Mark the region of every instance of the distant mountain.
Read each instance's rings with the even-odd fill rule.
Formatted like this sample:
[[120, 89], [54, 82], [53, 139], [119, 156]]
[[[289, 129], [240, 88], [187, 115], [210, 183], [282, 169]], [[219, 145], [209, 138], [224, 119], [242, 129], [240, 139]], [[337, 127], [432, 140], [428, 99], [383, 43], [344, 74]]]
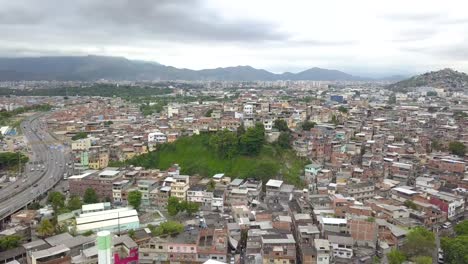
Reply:
[[287, 74], [282, 76], [292, 77], [291, 78], [291, 79], [296, 80], [365, 80], [365, 78], [358, 77], [336, 70], [331, 70], [314, 67], [314, 68], [309, 69], [295, 74], [290, 75], [290, 73], [284, 73]]
[[468, 75], [464, 73], [460, 72], [448, 68], [437, 71], [434, 71], [415, 76], [395, 83], [388, 86], [389, 89], [396, 91], [403, 91], [403, 92], [412, 90], [413, 88], [422, 87], [428, 87], [443, 88], [452, 91], [462, 91], [468, 89]]
[[404, 80], [408, 78], [410, 76], [400, 75], [390, 75], [392, 76], [388, 76], [380, 78], [379, 79], [379, 80], [386, 81], [396, 82]]
[[364, 78], [350, 75], [341, 71], [317, 68], [313, 68], [297, 73], [289, 73], [277, 74], [247, 66], [242, 66], [222, 68], [199, 70], [181, 69], [152, 62], [128, 60], [122, 57], [114, 57], [89, 55], [85, 56], [45, 57], [11, 58], [0, 58], [0, 81], [41, 80], [64, 80], [92, 81], [101, 79], [118, 80], [208, 80], [231, 81], [250, 81], [263, 80], [267, 81], [280, 80], [367, 80]]

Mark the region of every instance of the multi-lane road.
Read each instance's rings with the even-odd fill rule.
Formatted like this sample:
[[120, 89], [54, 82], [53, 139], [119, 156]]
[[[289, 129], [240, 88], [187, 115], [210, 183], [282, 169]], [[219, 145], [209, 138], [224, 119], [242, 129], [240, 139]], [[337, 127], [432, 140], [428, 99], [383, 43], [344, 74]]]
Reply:
[[15, 182], [0, 190], [0, 220], [2, 220], [30, 203], [51, 189], [58, 182], [62, 179], [64, 174], [67, 170], [67, 164], [70, 157], [67, 146], [58, 143], [50, 133], [46, 129], [42, 120], [45, 115], [35, 115], [22, 122], [22, 130], [31, 150], [30, 161], [26, 167], [24, 174]]

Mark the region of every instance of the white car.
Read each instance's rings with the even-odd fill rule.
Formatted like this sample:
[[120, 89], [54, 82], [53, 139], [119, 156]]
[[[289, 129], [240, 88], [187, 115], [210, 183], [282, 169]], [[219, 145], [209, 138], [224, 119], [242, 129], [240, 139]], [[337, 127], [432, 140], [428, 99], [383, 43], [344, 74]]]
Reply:
[[437, 263], [439, 264], [443, 264], [444, 262], [444, 258], [442, 254], [440, 253], [439, 252], [438, 257]]

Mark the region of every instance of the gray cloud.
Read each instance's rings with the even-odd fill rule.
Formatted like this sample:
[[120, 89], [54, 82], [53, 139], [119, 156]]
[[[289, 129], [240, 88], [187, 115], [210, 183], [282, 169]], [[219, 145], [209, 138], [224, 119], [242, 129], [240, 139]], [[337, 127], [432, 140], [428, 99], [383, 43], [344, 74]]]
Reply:
[[37, 2], [23, 1], [11, 5], [6, 1], [0, 1], [1, 8], [0, 15], [0, 33], [7, 36], [11, 35], [16, 36], [27, 34], [29, 38], [34, 38], [38, 35], [47, 35], [55, 40], [71, 38], [82, 38], [82, 41], [100, 42], [99, 38], [103, 38], [105, 42], [114, 40], [121, 41], [123, 37], [127, 39], [137, 38], [142, 41], [167, 40], [209, 42], [277, 41], [286, 40], [288, 35], [278, 30], [275, 25], [250, 19], [227, 20], [203, 6], [201, 0], [140, 0], [136, 1], [124, 0], [101, 1], [87, 0], [68, 1], [48, 0]]

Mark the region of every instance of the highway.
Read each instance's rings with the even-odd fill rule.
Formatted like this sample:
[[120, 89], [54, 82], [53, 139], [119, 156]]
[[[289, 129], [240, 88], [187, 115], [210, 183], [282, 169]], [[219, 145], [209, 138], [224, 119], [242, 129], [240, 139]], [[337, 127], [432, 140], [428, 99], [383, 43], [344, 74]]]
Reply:
[[15, 182], [0, 190], [0, 220], [2, 220], [20, 209], [24, 207], [49, 190], [58, 182], [62, 179], [67, 169], [67, 164], [70, 158], [68, 147], [58, 143], [53, 144], [49, 143], [55, 141], [54, 137], [46, 131], [43, 121], [44, 114], [33, 116], [22, 122], [21, 126], [25, 137], [30, 147], [32, 154], [29, 162], [22, 177]]

